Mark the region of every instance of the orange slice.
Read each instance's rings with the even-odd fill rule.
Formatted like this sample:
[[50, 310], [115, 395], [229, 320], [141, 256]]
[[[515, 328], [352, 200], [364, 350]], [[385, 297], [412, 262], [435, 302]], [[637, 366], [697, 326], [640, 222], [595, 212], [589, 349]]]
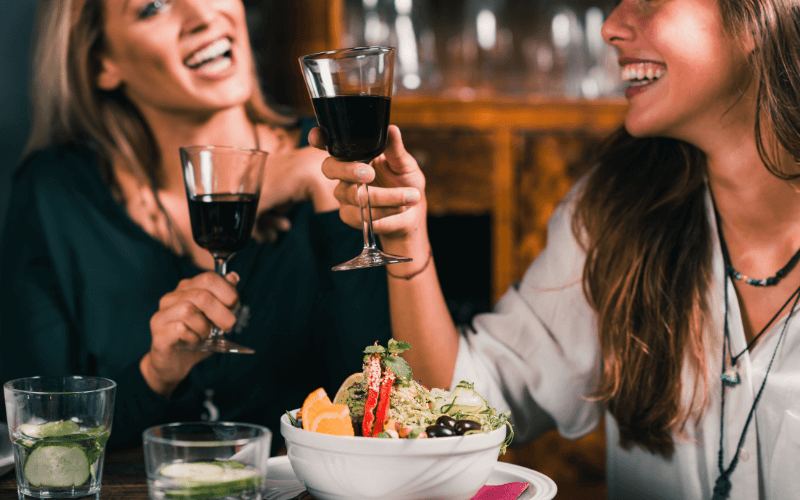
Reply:
[[301, 408], [298, 412], [296, 418], [302, 419], [303, 423], [303, 428], [308, 430], [305, 421], [306, 409], [316, 402], [321, 401], [331, 404], [331, 402], [326, 392], [323, 388], [318, 388], [307, 396]]
[[304, 428], [308, 420], [309, 430], [313, 432], [345, 436], [354, 436], [354, 431], [350, 415], [348, 406], [340, 404], [324, 404], [322, 401], [314, 404], [309, 408], [314, 416], [307, 416], [303, 421]]

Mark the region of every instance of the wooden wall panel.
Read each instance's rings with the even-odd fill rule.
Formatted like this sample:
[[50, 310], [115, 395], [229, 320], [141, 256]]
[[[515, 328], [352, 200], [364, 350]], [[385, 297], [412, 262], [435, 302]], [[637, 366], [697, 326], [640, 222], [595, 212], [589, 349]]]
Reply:
[[551, 131], [553, 132], [524, 132], [520, 134], [521, 158], [517, 165], [516, 179], [519, 195], [516, 206], [516, 223], [514, 232], [516, 252], [516, 258], [512, 277], [513, 281], [521, 279], [527, 267], [544, 247], [546, 243], [547, 223], [555, 208], [579, 177], [588, 170], [594, 154], [603, 137], [599, 133]]
[[477, 215], [488, 214], [492, 212], [493, 201], [490, 193], [491, 187], [495, 147], [491, 137], [474, 130], [455, 128], [436, 128], [407, 126], [401, 130], [404, 145], [409, 152], [418, 162], [426, 177], [426, 191], [429, 214], [433, 216], [452, 215]]

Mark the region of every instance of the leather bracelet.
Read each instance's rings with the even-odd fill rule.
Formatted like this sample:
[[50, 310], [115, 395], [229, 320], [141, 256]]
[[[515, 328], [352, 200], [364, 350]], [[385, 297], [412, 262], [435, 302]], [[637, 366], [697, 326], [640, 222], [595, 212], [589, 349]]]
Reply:
[[421, 273], [426, 270], [426, 269], [432, 260], [432, 249], [431, 247], [429, 254], [425, 263], [419, 270], [407, 275], [403, 276], [392, 274], [388, 269], [388, 265], [386, 270], [387, 274], [392, 277], [398, 279], [410, 280]]

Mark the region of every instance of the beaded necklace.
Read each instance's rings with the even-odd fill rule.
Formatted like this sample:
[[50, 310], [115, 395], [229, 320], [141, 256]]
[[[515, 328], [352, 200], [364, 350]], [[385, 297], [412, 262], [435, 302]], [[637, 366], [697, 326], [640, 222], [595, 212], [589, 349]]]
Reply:
[[777, 271], [775, 275], [771, 277], [763, 279], [754, 279], [735, 270], [730, 263], [730, 259], [727, 256], [727, 250], [723, 246], [723, 251], [726, 255], [726, 273], [732, 278], [741, 281], [753, 286], [773, 286], [790, 271], [791, 271], [800, 259], [800, 249], [793, 255], [785, 266]]
[[[724, 288], [724, 300], [725, 298], [723, 353], [721, 378], [720, 443], [718, 458], [718, 467], [720, 474], [715, 483], [712, 500], [728, 500], [732, 485], [729, 478], [738, 464], [739, 451], [743, 445], [745, 437], [760, 398], [766, 385], [766, 381], [790, 320], [800, 299], [800, 286], [795, 290], [772, 319], [743, 351], [734, 357], [732, 353], [728, 323], [728, 286], [727, 275], [725, 275]], [[731, 378], [730, 371], [725, 371], [726, 353], [730, 353], [731, 364], [734, 369], [738, 360], [767, 329], [792, 300], [794, 301], [782, 328], [763, 380], [752, 405], [738, 442], [736, 451], [728, 467], [724, 468], [724, 419], [725, 397], [727, 387], [735, 385], [739, 382], [738, 373], [734, 372], [735, 380]], [[723, 249], [724, 258], [727, 269], [728, 265], [726, 253]], [[724, 242], [720, 231], [720, 240], [724, 249]]]

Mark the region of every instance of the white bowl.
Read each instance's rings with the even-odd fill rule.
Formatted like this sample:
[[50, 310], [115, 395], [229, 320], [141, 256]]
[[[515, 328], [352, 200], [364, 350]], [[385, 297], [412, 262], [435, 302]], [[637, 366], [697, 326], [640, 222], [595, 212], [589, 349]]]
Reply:
[[307, 431], [293, 426], [285, 414], [281, 419], [281, 433], [286, 441], [289, 461], [297, 478], [317, 500], [470, 500], [489, 479], [497, 461], [500, 447], [506, 436], [506, 426], [489, 433], [427, 439], [394, 439], [336, 436]]

